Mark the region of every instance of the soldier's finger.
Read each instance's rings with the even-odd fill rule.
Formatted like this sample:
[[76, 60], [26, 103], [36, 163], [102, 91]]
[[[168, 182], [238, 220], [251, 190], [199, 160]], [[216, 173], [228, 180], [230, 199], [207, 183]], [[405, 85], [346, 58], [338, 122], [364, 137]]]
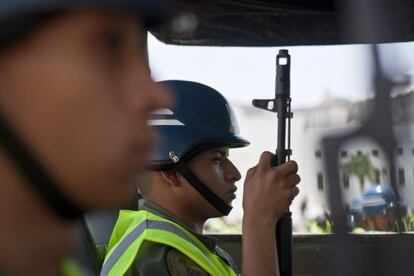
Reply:
[[274, 154], [271, 153], [267, 151], [266, 151], [261, 154], [258, 165], [258, 169], [263, 169], [270, 168], [271, 166], [271, 161], [274, 155]]
[[281, 165], [276, 168], [279, 175], [284, 176], [286, 176], [292, 174], [296, 174], [298, 170], [298, 166], [296, 162], [294, 161], [289, 161]]
[[251, 175], [252, 175], [256, 172], [258, 165], [257, 165], [253, 167], [252, 167], [249, 169], [248, 170], [246, 174], [246, 177], [247, 179], [251, 177]]
[[290, 188], [295, 186], [299, 184], [301, 180], [300, 176], [297, 174], [291, 174], [293, 175], [289, 175], [285, 178], [285, 182], [284, 180], [286, 186]]

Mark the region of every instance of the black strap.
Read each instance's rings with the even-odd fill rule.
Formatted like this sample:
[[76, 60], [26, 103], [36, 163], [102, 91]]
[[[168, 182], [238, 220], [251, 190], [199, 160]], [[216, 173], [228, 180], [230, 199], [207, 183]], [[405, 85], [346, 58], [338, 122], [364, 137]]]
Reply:
[[6, 270], [3, 270], [0, 266], [0, 276], [6, 276], [11, 274], [7, 274], [5, 271]]
[[39, 194], [44, 201], [60, 216], [65, 219], [69, 220], [80, 217], [83, 213], [83, 210], [71, 202], [59, 189], [56, 182], [29, 150], [26, 146], [18, 137], [18, 136], [6, 122], [3, 116], [0, 115], [0, 144], [11, 161], [15, 164], [27, 181], [28, 185]]
[[229, 214], [232, 209], [233, 208], [226, 203], [206, 186], [186, 165], [184, 162], [180, 161], [180, 162], [176, 163], [175, 168], [190, 184], [195, 189], [214, 207], [222, 214], [226, 216]]

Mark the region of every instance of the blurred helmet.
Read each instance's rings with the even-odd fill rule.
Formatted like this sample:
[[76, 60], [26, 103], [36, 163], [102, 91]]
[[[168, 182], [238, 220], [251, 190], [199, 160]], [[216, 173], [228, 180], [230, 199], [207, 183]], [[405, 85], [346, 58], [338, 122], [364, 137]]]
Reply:
[[390, 188], [390, 187], [384, 184], [378, 184], [376, 187], [377, 191], [381, 193], [383, 197], [386, 202], [387, 206], [391, 205], [395, 199], [394, 196], [394, 194]]
[[363, 205], [362, 207], [363, 202], [361, 197], [357, 197], [353, 199], [352, 199], [349, 211], [349, 218], [353, 221], [357, 221], [363, 218]]
[[[77, 9], [106, 9], [109, 11], [126, 11], [129, 13], [136, 14], [138, 18], [142, 18], [144, 24], [149, 25], [160, 23], [169, 13], [167, 2], [169, 0], [0, 0], [0, 48], [8, 45], [15, 40], [28, 33], [41, 23], [47, 20], [62, 11]], [[39, 193], [46, 204], [63, 218], [68, 219], [77, 218], [83, 214], [84, 210], [75, 204], [71, 198], [59, 189], [55, 179], [53, 179], [46, 168], [42, 166], [33, 153], [27, 146], [24, 141], [13, 128], [0, 109], [0, 145], [4, 151], [20, 170], [22, 175], [28, 179], [27, 183]]]
[[362, 199], [361, 197], [357, 197], [353, 199], [352, 199], [350, 207], [350, 212], [362, 212]]
[[70, 9], [83, 8], [97, 8], [126, 11], [137, 14], [147, 26], [161, 23], [167, 18], [170, 13], [169, 5], [166, 5], [171, 1], [165, 0], [2, 0], [0, 3], [0, 43], [1, 44], [14, 39], [26, 33], [41, 22], [48, 18], [50, 14]]
[[387, 206], [387, 202], [385, 198], [384, 197], [384, 193], [382, 189], [379, 185], [371, 185], [367, 186], [363, 194], [362, 202], [363, 212], [368, 215], [373, 215], [384, 214], [386, 210]]

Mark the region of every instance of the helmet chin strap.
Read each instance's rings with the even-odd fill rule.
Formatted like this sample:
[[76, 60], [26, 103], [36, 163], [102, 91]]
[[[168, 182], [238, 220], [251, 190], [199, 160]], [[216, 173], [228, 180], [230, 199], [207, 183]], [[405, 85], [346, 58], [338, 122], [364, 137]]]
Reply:
[[224, 216], [228, 215], [233, 208], [225, 202], [218, 196], [207, 187], [186, 165], [185, 162], [180, 161], [178, 157], [176, 156], [174, 152], [169, 152], [170, 157], [175, 165], [175, 169], [189, 182], [192, 187], [196, 190], [215, 208]]
[[81, 217], [84, 212], [84, 210], [72, 202], [59, 188], [57, 183], [42, 165], [29, 150], [23, 142], [14, 131], [6, 122], [5, 117], [0, 114], [0, 145], [8, 157], [15, 165], [27, 181], [25, 181], [40, 197], [57, 215], [66, 220], [72, 220]]

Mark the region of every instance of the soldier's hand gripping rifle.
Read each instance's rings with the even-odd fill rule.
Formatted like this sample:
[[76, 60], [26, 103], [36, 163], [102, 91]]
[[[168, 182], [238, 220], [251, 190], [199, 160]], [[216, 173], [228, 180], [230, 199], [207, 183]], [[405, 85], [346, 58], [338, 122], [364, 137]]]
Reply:
[[[290, 145], [290, 120], [292, 117], [291, 109], [290, 86], [290, 56], [287, 50], [280, 50], [277, 56], [276, 61], [277, 68], [276, 73], [276, 82], [275, 99], [255, 99], [252, 103], [255, 107], [278, 113], [277, 114], [278, 121], [277, 144], [276, 155], [272, 158], [272, 166], [278, 166], [290, 159], [291, 152]], [[285, 214], [278, 222], [276, 228], [276, 237], [278, 254], [280, 271], [280, 276], [292, 276], [292, 222], [291, 213], [288, 209]], [[287, 148], [286, 145], [286, 136], [287, 138]]]

